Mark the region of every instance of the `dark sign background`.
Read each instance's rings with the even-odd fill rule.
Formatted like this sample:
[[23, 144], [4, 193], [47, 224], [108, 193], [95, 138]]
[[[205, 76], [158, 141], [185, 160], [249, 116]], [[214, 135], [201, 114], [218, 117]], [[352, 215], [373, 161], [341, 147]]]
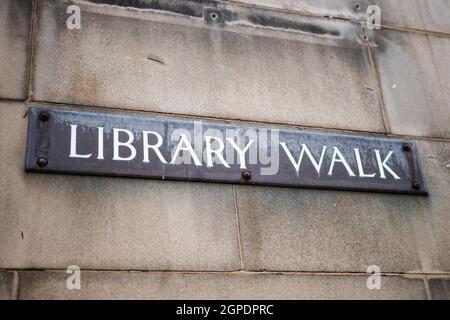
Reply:
[[[235, 160], [229, 169], [217, 162], [209, 169], [200, 154], [201, 168], [191, 164], [163, 164], [152, 150], [148, 150], [150, 163], [143, 163], [142, 130], [158, 132], [165, 140], [160, 150], [166, 160], [170, 162], [172, 149], [176, 148], [177, 142], [170, 139], [174, 130], [183, 129], [194, 138], [194, 121], [160, 117], [133, 116], [110, 113], [83, 112], [55, 109], [30, 108], [28, 113], [29, 121], [25, 170], [38, 172], [100, 175], [179, 180], [201, 181], [316, 188], [418, 194], [427, 195], [427, 189], [422, 175], [415, 142], [402, 140], [285, 129], [279, 129], [279, 142], [285, 142], [297, 162], [303, 142], [308, 146], [317, 161], [324, 145], [327, 147], [319, 177], [309, 158], [304, 154], [299, 175], [283, 149], [278, 142], [279, 170], [275, 175], [261, 175], [261, 168], [271, 164], [249, 164], [247, 152], [247, 169], [252, 174], [249, 180], [244, 179], [240, 166]], [[137, 152], [135, 159], [128, 161], [113, 161], [113, 128], [130, 130], [136, 136], [133, 144]], [[214, 129], [226, 138], [226, 129], [232, 129], [241, 134], [253, 129], [259, 139], [259, 130], [266, 130], [269, 138], [265, 152], [271, 153], [270, 130], [275, 128], [238, 125], [202, 121], [203, 135], [207, 129]], [[374, 154], [374, 149], [380, 150], [383, 159], [392, 150], [394, 153], [387, 164], [402, 178], [396, 181], [386, 170], [387, 179], [380, 179], [377, 163]], [[332, 177], [327, 174], [333, 153], [333, 146], [338, 147], [357, 177], [351, 177], [341, 163], [336, 163]], [[90, 159], [69, 158], [70, 150], [71, 124], [77, 125], [77, 153], [82, 154], [93, 153]], [[377, 173], [375, 178], [360, 178], [353, 148], [359, 148], [365, 173]], [[104, 127], [104, 160], [97, 160], [98, 132], [97, 127]], [[128, 149], [124, 146], [121, 150], [121, 157], [129, 156]], [[121, 142], [127, 140], [127, 135], [119, 137]], [[150, 139], [148, 143], [153, 144], [157, 139]], [[203, 139], [203, 151], [206, 146]]]

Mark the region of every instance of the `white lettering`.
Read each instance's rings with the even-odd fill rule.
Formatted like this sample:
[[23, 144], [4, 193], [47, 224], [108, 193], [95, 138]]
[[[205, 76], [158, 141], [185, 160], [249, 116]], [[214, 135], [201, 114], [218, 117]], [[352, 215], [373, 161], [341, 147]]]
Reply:
[[76, 143], [77, 129], [77, 125], [70, 125], [71, 127], [71, 136], [70, 153], [69, 157], [76, 158], [90, 158], [92, 155], [92, 153], [85, 155], [77, 154], [76, 149]]
[[239, 159], [240, 167], [242, 169], [246, 169], [245, 158], [245, 154], [249, 149], [250, 147], [254, 142], [255, 141], [250, 139], [248, 144], [246, 145], [244, 149], [242, 149], [236, 144], [232, 138], [227, 138], [227, 140], [230, 144], [237, 152], [239, 156], [240, 161]]
[[401, 178], [386, 164], [390, 157], [392, 156], [393, 152], [394, 151], [390, 151], [384, 160], [382, 161], [380, 153], [380, 150], [373, 150], [375, 151], [377, 163], [379, 168], [380, 174], [381, 179], [386, 179], [386, 175], [385, 174], [384, 169], [388, 171], [394, 178], [396, 180], [400, 180]]
[[[224, 149], [224, 144], [221, 139], [211, 136], [205, 136], [206, 142], [206, 147], [207, 163], [207, 167], [213, 167], [212, 156], [213, 152], [217, 157], [221, 162], [222, 162], [225, 167], [230, 168], [229, 164], [225, 161], [222, 154]], [[216, 141], [219, 145], [218, 149], [214, 150], [212, 148], [211, 144], [212, 140]]]
[[342, 154], [337, 147], [333, 147], [334, 151], [328, 174], [330, 176], [332, 176], [335, 162], [338, 162], [343, 164], [349, 175], [349, 176], [354, 177], [355, 175], [353, 172], [345, 159]]
[[[161, 135], [156, 132], [150, 131], [143, 131], [143, 154], [144, 154], [143, 158], [143, 162], [150, 162], [149, 159], [148, 149], [153, 149], [156, 154], [162, 163], [167, 164], [167, 162], [161, 153], [159, 149], [163, 143], [163, 139]], [[157, 140], [156, 144], [154, 145], [149, 145], [148, 140], [148, 135], [150, 134], [156, 136]]]
[[98, 154], [97, 159], [102, 160], [104, 159], [104, 141], [103, 137], [104, 133], [104, 128], [102, 127], [98, 127]]
[[[113, 131], [113, 160], [127, 161], [132, 160], [135, 158], [136, 154], [136, 150], [132, 143], [134, 140], [134, 136], [132, 132], [128, 130], [124, 129], [118, 129], [114, 128]], [[129, 157], [121, 157], [119, 154], [119, 147], [122, 147], [120, 146], [127, 147], [130, 151], [131, 153]], [[125, 132], [128, 136], [128, 141], [124, 142], [120, 142], [119, 139], [119, 133], [121, 132]]]
[[284, 142], [281, 142], [280, 145], [282, 146], [286, 153], [289, 159], [294, 166], [296, 170], [297, 174], [299, 173], [301, 164], [303, 157], [304, 153], [306, 152], [306, 153], [317, 172], [320, 177], [320, 171], [323, 160], [325, 153], [327, 147], [325, 145], [322, 149], [321, 155], [319, 161], [317, 162], [314, 158], [309, 148], [304, 144], [302, 144], [302, 148], [300, 154], [298, 162], [296, 162], [293, 156]]
[[359, 175], [359, 177], [366, 178], [366, 177], [371, 178], [375, 177], [376, 174], [365, 174], [363, 169], [361, 157], [360, 153], [358, 148], [354, 148], [355, 155], [357, 163]]
[[173, 157], [170, 163], [170, 164], [174, 164], [177, 157], [180, 151], [188, 151], [193, 159], [196, 166], [202, 166], [202, 165], [194, 151], [189, 141], [189, 140], [185, 134], [180, 134], [180, 140], [174, 153], [173, 152]]

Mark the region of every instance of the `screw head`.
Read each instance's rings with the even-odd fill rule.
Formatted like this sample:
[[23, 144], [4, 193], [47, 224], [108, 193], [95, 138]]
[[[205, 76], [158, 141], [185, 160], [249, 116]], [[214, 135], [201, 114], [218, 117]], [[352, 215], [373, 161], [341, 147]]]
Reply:
[[245, 171], [242, 171], [242, 178], [247, 181], [248, 181], [252, 178], [252, 174], [251, 171], [247, 170], [243, 170]]
[[37, 165], [41, 167], [43, 167], [47, 165], [48, 163], [48, 159], [45, 157], [38, 157], [37, 160]]
[[216, 12], [212, 12], [208, 15], [210, 15], [211, 20], [216, 21], [218, 18], [218, 13]]
[[50, 114], [46, 111], [42, 111], [41, 113], [40, 111], [39, 118], [40, 120], [46, 122], [44, 121], [48, 121], [50, 117]]
[[417, 191], [421, 189], [421, 187], [420, 183], [419, 183], [415, 181], [412, 185], [413, 189]]
[[402, 147], [403, 151], [408, 152], [412, 151], [411, 150], [411, 146], [409, 145], [410, 144], [404, 143]]

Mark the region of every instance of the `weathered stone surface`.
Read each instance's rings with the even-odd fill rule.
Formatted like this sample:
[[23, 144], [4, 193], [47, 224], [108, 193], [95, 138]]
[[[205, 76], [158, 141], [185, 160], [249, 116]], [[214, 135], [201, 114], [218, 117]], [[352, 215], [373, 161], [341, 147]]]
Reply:
[[237, 186], [237, 198], [243, 248], [244, 269], [251, 270], [312, 271], [345, 271], [366, 272], [368, 265], [378, 265], [382, 272], [399, 272], [422, 271], [432, 272], [449, 271], [450, 257], [448, 253], [450, 218], [448, 193], [450, 189], [450, 143], [423, 141], [419, 141], [419, 152], [422, 157], [425, 177], [428, 182], [430, 197], [424, 197], [367, 193], [307, 190], [281, 188]]
[[416, 236], [421, 249], [422, 263], [423, 270], [430, 272], [437, 271], [450, 271], [450, 251], [449, 247], [450, 241], [450, 199], [449, 195], [450, 191], [450, 142], [431, 142], [419, 140], [418, 145], [421, 156], [421, 161], [425, 172], [425, 176], [429, 189], [430, 193], [428, 197], [418, 199], [417, 205], [412, 212], [419, 214], [421, 218], [414, 227]]
[[272, 27], [257, 28], [250, 24], [237, 27], [240, 22], [211, 26], [201, 18], [177, 16], [146, 10], [115, 8], [86, 3], [81, 6], [82, 18], [80, 31], [65, 29], [67, 1], [39, 1], [33, 85], [33, 99], [37, 100], [138, 109], [172, 113], [297, 124], [301, 125], [376, 131], [385, 131], [365, 51], [354, 39], [360, 31], [358, 24], [297, 16], [294, 26], [301, 29], [294, 32], [274, 31]]
[[32, 0], [2, 0], [0, 3], [0, 92], [0, 98], [25, 99], [27, 95], [28, 62], [31, 24]]
[[0, 300], [10, 300], [17, 299], [18, 277], [18, 273], [13, 271], [0, 271]]
[[376, 0], [367, 2], [375, 4], [380, 6], [382, 13], [382, 24], [392, 24], [419, 29], [440, 32], [450, 33], [450, 3], [446, 0], [434, 0], [430, 1], [414, 0]]
[[366, 9], [365, 0], [360, 1], [348, 0], [236, 0], [245, 5], [253, 5], [292, 11], [297, 11], [303, 14], [309, 14], [321, 16], [335, 17], [351, 19], [365, 19], [366, 15], [365, 14]]
[[232, 187], [228, 185], [193, 183], [182, 183], [133, 179], [39, 174], [24, 173], [23, 165], [27, 119], [24, 115], [26, 110], [23, 104], [11, 103], [1, 103], [0, 108], [0, 184], [0, 268], [65, 268], [74, 264], [84, 268], [109, 269], [204, 270], [235, 270], [240, 268]]
[[430, 1], [416, 0], [361, 0], [359, 1], [351, 0], [259, 0], [238, 0], [240, 3], [294, 11], [304, 14], [311, 14], [315, 15], [364, 20], [367, 19], [367, 9], [369, 5], [376, 5], [380, 6], [382, 17], [382, 24], [391, 24], [418, 29], [433, 31], [450, 33], [450, 3], [446, 0], [434, 0]]
[[135, 273], [119, 272], [81, 272], [81, 290], [69, 290], [65, 287], [68, 275], [62, 272], [21, 272], [20, 299], [170, 299], [423, 299], [427, 298], [423, 279], [409, 279], [393, 276], [381, 277], [381, 290], [367, 290], [367, 276], [328, 276], [306, 275], [230, 274]]
[[446, 54], [450, 49], [450, 39], [425, 36], [395, 31], [381, 30], [376, 39], [378, 46], [375, 50], [375, 58], [380, 77], [387, 114], [393, 133], [450, 138], [450, 110], [449, 106], [450, 96], [450, 55]]
[[427, 280], [431, 296], [431, 299], [436, 300], [450, 300], [450, 278], [445, 278], [447, 279], [431, 279]]

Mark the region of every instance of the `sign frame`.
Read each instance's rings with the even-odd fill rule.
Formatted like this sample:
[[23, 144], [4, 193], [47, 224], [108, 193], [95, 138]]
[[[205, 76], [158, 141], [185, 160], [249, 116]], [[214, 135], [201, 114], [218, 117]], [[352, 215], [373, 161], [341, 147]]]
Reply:
[[[276, 128], [258, 125], [252, 126], [244, 124], [168, 117], [71, 110], [62, 108], [44, 108], [31, 106], [28, 111], [28, 128], [25, 167], [26, 172], [54, 173], [145, 178], [165, 180], [179, 180], [288, 187], [427, 195], [428, 191], [423, 175], [415, 141], [374, 136], [342, 134], [286, 128]], [[238, 145], [239, 135], [243, 136], [241, 151], [249, 144], [248, 152], [241, 162], [235, 146], [234, 163], [229, 163], [229, 169], [224, 165], [228, 160], [221, 161], [219, 156], [213, 152], [216, 162], [208, 166], [208, 152], [220, 150], [220, 142], [210, 135], [201, 135], [201, 149], [194, 149], [195, 141], [198, 137], [195, 126], [200, 124], [204, 132], [216, 132], [218, 140], [222, 131], [222, 142], [227, 149], [222, 152], [223, 160], [233, 138]], [[274, 174], [263, 174], [268, 165], [259, 163], [250, 163], [251, 142], [254, 131], [258, 158], [264, 151], [271, 157], [278, 153], [278, 172]], [[193, 162], [189, 164], [169, 161], [183, 140], [177, 130], [189, 133], [192, 150], [196, 153], [201, 166], [196, 165], [195, 156], [185, 150], [178, 153], [180, 159], [188, 154]], [[122, 160], [128, 158], [119, 152], [132, 153], [125, 140], [132, 133], [136, 157], [131, 160]], [[146, 142], [148, 158], [145, 163], [145, 151], [141, 151], [144, 141], [140, 132], [157, 132], [153, 134], [144, 133], [148, 139], [154, 138], [152, 143]], [[158, 133], [163, 139], [160, 158], [152, 146], [156, 146]], [[271, 140], [275, 140], [273, 131], [278, 133], [278, 151]], [[266, 134], [265, 149], [261, 137], [262, 131]], [[72, 140], [75, 135], [76, 150], [73, 154]], [[113, 160], [113, 147], [120, 161]], [[227, 129], [235, 133], [229, 139]], [[102, 154], [96, 154], [99, 149], [102, 140]], [[174, 133], [180, 140], [173, 139]], [[297, 171], [296, 162], [300, 163]], [[317, 171], [319, 160], [321, 165]]]

